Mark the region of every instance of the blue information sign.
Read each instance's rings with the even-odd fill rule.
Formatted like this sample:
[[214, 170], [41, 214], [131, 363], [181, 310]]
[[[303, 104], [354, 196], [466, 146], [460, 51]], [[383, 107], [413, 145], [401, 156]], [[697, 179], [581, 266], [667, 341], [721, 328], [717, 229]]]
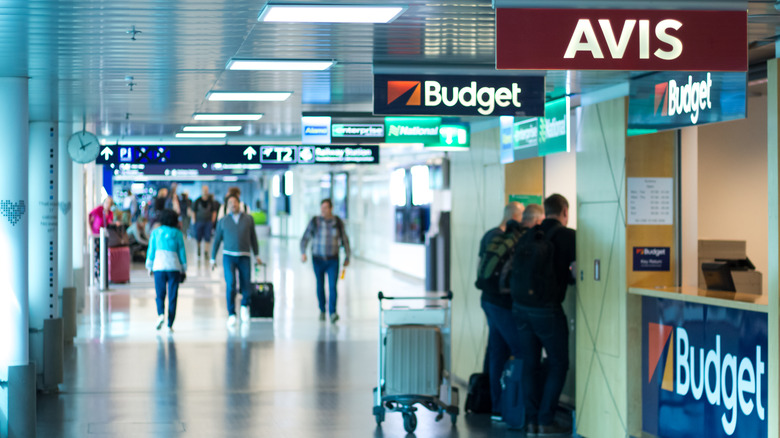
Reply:
[[633, 247], [633, 271], [670, 271], [670, 247]]
[[767, 417], [772, 411], [768, 405], [768, 369], [775, 365], [767, 363], [767, 314], [743, 310], [649, 297], [643, 297], [642, 302], [642, 423], [644, 431], [655, 436], [670, 438], [709, 437], [717, 438], [736, 437], [764, 438], [768, 433]]

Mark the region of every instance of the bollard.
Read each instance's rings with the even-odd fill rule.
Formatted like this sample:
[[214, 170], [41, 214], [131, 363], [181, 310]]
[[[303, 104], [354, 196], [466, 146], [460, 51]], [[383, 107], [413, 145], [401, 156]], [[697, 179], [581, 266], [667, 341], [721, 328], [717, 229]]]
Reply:
[[65, 287], [62, 291], [62, 303], [61, 307], [63, 324], [63, 331], [64, 343], [72, 344], [77, 334], [77, 322], [76, 287]]
[[34, 362], [26, 365], [9, 366], [8, 371], [9, 378], [8, 385], [8, 438], [24, 438], [35, 437], [37, 432], [36, 427], [36, 370]]
[[64, 350], [63, 333], [63, 320], [59, 318], [50, 319], [44, 320], [43, 339], [43, 382], [44, 390], [49, 391], [54, 391], [58, 389], [57, 385], [63, 381]]

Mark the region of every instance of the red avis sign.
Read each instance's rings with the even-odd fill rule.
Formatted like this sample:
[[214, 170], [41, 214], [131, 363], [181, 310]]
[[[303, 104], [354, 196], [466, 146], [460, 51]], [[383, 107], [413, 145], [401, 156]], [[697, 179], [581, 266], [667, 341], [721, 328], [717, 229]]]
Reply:
[[528, 70], [626, 70], [649, 71], [659, 70], [702, 71], [747, 71], [747, 11], [644, 10], [568, 9], [516, 9], [498, 8], [496, 12], [496, 68]]

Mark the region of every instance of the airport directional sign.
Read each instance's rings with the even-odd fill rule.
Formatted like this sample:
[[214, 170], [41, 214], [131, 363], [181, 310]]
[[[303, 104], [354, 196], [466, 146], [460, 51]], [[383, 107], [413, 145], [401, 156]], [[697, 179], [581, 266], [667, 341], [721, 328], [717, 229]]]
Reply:
[[95, 164], [186, 165], [192, 164], [199, 165], [220, 163], [224, 164], [280, 164], [284, 165], [307, 164], [379, 164], [379, 145], [248, 145], [234, 146], [226, 145], [212, 146], [190, 145], [114, 145], [105, 146]]

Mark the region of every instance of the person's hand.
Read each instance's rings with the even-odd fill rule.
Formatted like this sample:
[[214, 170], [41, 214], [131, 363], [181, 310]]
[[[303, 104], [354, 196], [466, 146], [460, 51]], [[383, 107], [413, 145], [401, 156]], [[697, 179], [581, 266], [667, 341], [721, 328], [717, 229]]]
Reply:
[[343, 265], [345, 267], [349, 266], [350, 262], [350, 260], [349, 259], [345, 259]]
[[209, 262], [212, 272], [216, 267], [216, 261], [213, 259], [212, 258]]
[[307, 258], [306, 254], [302, 254], [302, 255], [301, 259], [303, 263], [306, 263], [307, 262]]
[[153, 272], [151, 269], [149, 270], [148, 271], [150, 277], [153, 276]]
[[181, 272], [180, 279], [180, 283], [184, 283], [187, 277], [186, 274], [186, 272]]
[[258, 255], [255, 260], [257, 265], [262, 265], [264, 264]]

